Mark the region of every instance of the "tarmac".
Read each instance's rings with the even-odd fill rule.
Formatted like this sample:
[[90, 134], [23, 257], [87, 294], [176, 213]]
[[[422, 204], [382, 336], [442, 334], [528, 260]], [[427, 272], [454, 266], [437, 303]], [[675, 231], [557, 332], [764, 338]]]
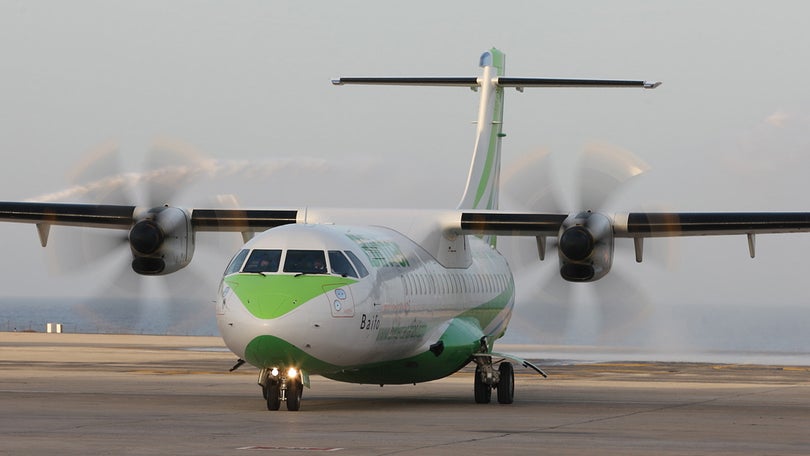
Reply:
[[736, 364], [634, 362], [564, 363], [538, 359], [550, 376], [546, 379], [523, 368], [517, 368], [515, 404], [474, 404], [472, 371], [468, 368], [443, 380], [416, 385], [388, 386], [344, 384], [312, 376], [312, 388], [305, 390], [300, 412], [267, 411], [256, 381], [257, 369], [247, 366], [228, 372], [236, 360], [217, 337], [194, 337], [22, 333], [0, 332], [0, 455], [83, 454], [301, 455], [326, 453], [351, 455], [538, 454], [660, 455], [719, 454], [810, 454], [810, 367]]

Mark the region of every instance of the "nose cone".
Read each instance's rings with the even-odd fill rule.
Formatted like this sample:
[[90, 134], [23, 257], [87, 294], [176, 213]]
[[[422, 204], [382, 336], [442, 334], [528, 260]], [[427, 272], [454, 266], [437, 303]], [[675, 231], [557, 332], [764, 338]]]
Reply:
[[[280, 355], [286, 358], [301, 356], [300, 350], [313, 343], [313, 332], [321, 335], [326, 329], [317, 322], [325, 323], [336, 317], [341, 317], [353, 310], [345, 289], [357, 280], [329, 275], [253, 274], [234, 274], [224, 279], [217, 318], [220, 332], [227, 346], [236, 354], [254, 365], [265, 367]], [[335, 310], [334, 301], [340, 301], [339, 309]], [[345, 298], [341, 301], [339, 295]]]

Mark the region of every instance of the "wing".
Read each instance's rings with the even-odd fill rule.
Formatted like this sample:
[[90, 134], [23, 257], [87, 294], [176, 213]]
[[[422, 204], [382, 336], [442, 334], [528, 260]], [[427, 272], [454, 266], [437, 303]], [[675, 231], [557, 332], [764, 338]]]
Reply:
[[[149, 214], [150, 210], [141, 210], [134, 206], [60, 203], [14, 202], [0, 202], [0, 221], [36, 224], [40, 230], [40, 235], [43, 246], [47, 243], [47, 228], [53, 225], [72, 226], [128, 230]], [[257, 232], [285, 224], [296, 223], [298, 210], [236, 209], [194, 209], [187, 212], [192, 230], [198, 231]]]
[[[613, 226], [616, 237], [631, 238], [750, 234], [810, 232], [810, 212], [707, 212], [703, 213], [685, 212], [665, 212], [647, 213], [635, 213], [617, 214], [613, 216]], [[460, 229], [466, 234], [487, 235], [543, 236], [557, 236], [563, 223], [571, 214], [491, 211], [466, 211], [461, 213]]]
[[[596, 281], [608, 272], [612, 263], [614, 238], [633, 238], [636, 250], [636, 260], [640, 262], [643, 256], [643, 239], [653, 237], [724, 235], [747, 235], [750, 255], [755, 256], [755, 234], [810, 232], [810, 212], [627, 213], [610, 216], [596, 212], [584, 212], [575, 214], [491, 211], [458, 211], [456, 222], [444, 226], [445, 232], [459, 234], [513, 236], [531, 236], [537, 239], [538, 253], [541, 260], [545, 258], [547, 237], [556, 237], [563, 279], [574, 281]], [[254, 233], [285, 224], [306, 222], [306, 211], [295, 209], [187, 209], [172, 207], [140, 208], [135, 206], [28, 202], [0, 202], [0, 221], [35, 224], [42, 244], [46, 246], [50, 227], [56, 225], [129, 230], [129, 239], [135, 258], [144, 258], [144, 267], [135, 271], [147, 275], [168, 274], [186, 266], [194, 253], [194, 232], [240, 232], [246, 240]], [[169, 257], [176, 259], [170, 265], [152, 261]]]
[[641, 263], [643, 256], [643, 239], [653, 237], [668, 237], [722, 235], [747, 235], [749, 252], [752, 259], [755, 255], [755, 235], [760, 234], [810, 232], [810, 212], [775, 212], [637, 213], [617, 214], [611, 217], [604, 214], [589, 211], [575, 214], [523, 213], [486, 211], [469, 211], [461, 213], [457, 230], [464, 234], [536, 236], [539, 259], [544, 260], [546, 251], [546, 237], [556, 237], [562, 278], [570, 281], [585, 282], [598, 280], [610, 270], [612, 262], [614, 238], [632, 238], [634, 242], [636, 261]]
[[46, 247], [51, 226], [58, 225], [123, 230], [128, 230], [128, 241], [133, 258], [132, 269], [141, 275], [163, 275], [172, 273], [187, 266], [192, 259], [195, 247], [195, 232], [205, 231], [228, 232], [241, 232], [246, 242], [255, 232], [290, 223], [297, 223], [298, 210], [239, 209], [197, 209], [189, 210], [177, 207], [163, 206], [151, 208], [140, 208], [135, 206], [25, 202], [0, 202], [0, 221], [35, 224], [42, 246]]

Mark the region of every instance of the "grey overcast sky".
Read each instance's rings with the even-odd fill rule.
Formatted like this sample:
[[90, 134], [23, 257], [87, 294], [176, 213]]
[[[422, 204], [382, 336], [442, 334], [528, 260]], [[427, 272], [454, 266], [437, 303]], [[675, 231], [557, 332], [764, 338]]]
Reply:
[[[213, 159], [252, 164], [241, 177], [213, 175], [176, 196], [178, 204], [205, 205], [209, 194], [234, 193], [245, 207], [318, 205], [455, 208], [467, 175], [477, 97], [467, 89], [352, 87], [331, 87], [331, 77], [356, 75], [476, 75], [479, 54], [495, 45], [507, 54], [507, 74], [515, 76], [651, 79], [665, 82], [657, 91], [542, 89], [506, 93], [504, 169], [538, 150], [555, 154], [558, 192], [574, 191], [570, 157], [594, 143], [629, 150], [650, 165], [650, 172], [625, 187], [610, 204], [610, 210], [747, 211], [809, 211], [807, 172], [810, 168], [810, 35], [807, 28], [810, 4], [800, 1], [583, 1], [311, 2], [289, 1], [1, 1], [0, 6], [0, 154], [0, 200], [23, 200], [70, 188], [72, 172], [95, 150], [117, 143], [125, 171], [139, 171], [141, 159], [157, 141], [173, 141]], [[742, 333], [755, 333], [762, 342], [749, 347], [810, 351], [809, 340], [792, 334], [810, 324], [810, 301], [806, 289], [810, 235], [758, 236], [758, 259], [749, 260], [745, 237], [649, 241], [647, 261], [637, 265], [629, 252], [620, 252], [606, 281], [635, 284], [644, 298], [636, 325], [646, 328], [634, 343], [651, 345], [675, 343], [660, 333], [683, 334], [700, 342], [707, 332], [747, 339]], [[71, 273], [54, 273], [48, 252], [40, 248], [33, 226], [3, 225], [2, 296], [90, 296], [104, 289], [109, 261]], [[545, 342], [595, 342], [570, 336], [544, 339], [535, 328], [546, 295], [535, 290], [554, 274], [554, 261], [529, 271], [516, 270], [521, 294], [515, 328], [522, 336]], [[587, 333], [596, 287], [575, 288], [567, 322]], [[193, 265], [211, 283], [205, 292], [211, 295], [229, 254], [199, 248]], [[663, 320], [678, 320], [682, 326], [663, 327]]]

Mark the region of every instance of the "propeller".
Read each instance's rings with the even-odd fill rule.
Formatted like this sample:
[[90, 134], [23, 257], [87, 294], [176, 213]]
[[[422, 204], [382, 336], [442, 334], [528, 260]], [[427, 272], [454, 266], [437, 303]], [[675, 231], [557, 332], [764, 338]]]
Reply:
[[[98, 331], [130, 331], [136, 327], [151, 327], [158, 332], [189, 333], [206, 326], [209, 332], [214, 326], [203, 320], [214, 313], [199, 310], [212, 300], [217, 282], [213, 271], [193, 264], [169, 276], [147, 277], [135, 273], [131, 268], [132, 256], [128, 231], [65, 227], [54, 228], [48, 248], [51, 270], [55, 272], [92, 272], [92, 278], [83, 278], [100, 298], [87, 300], [76, 308], [85, 320], [94, 322]], [[39, 197], [39, 201], [67, 201], [104, 204], [136, 205], [140, 207], [160, 207], [167, 204], [175, 204], [183, 191], [211, 171], [211, 161], [192, 146], [176, 141], [161, 138], [155, 140], [144, 160], [143, 170], [136, 172], [123, 172], [121, 151], [114, 142], [109, 141], [93, 149], [68, 176], [72, 186], [63, 191]], [[222, 265], [241, 244], [237, 235], [216, 237], [217, 244], [200, 250], [217, 250]], [[229, 196], [201, 202], [203, 206], [214, 208], [237, 208], [235, 197]]]
[[[650, 317], [649, 298], [641, 287], [625, 277], [615, 268], [602, 279], [588, 283], [571, 283], [560, 278], [558, 260], [550, 251], [556, 247], [557, 237], [549, 239], [545, 263], [539, 261], [534, 239], [514, 237], [505, 239], [507, 245], [500, 244], [516, 270], [517, 295], [516, 314], [520, 315], [512, 325], [519, 334], [537, 336], [543, 343], [588, 345], [595, 344], [632, 344], [634, 337], [643, 337], [644, 321]], [[564, 161], [541, 149], [525, 155], [503, 171], [505, 209], [527, 211], [569, 213], [587, 210], [598, 212], [608, 209], [611, 202], [631, 180], [650, 170], [646, 164], [627, 150], [602, 142], [591, 142], [586, 145], [573, 169], [563, 169]], [[632, 244], [619, 241], [615, 245], [614, 257], [620, 257], [619, 263], [633, 257]]]
[[[307, 179], [320, 183], [335, 181], [335, 177], [360, 180], [365, 177], [381, 175], [375, 170], [366, 170], [354, 162], [332, 163], [322, 159], [303, 157], [275, 158], [259, 160], [225, 160], [206, 157], [193, 146], [176, 140], [161, 138], [155, 140], [146, 157], [141, 172], [124, 172], [122, 156], [116, 142], [109, 141], [93, 149], [69, 175], [71, 187], [60, 191], [39, 196], [31, 200], [136, 205], [140, 207], [158, 207], [168, 203], [175, 206], [237, 209], [240, 205], [232, 194], [226, 194], [202, 201], [194, 195], [217, 193], [215, 188], [224, 188], [229, 192], [247, 192], [248, 196], [260, 196], [262, 205], [273, 204], [268, 198], [282, 199], [279, 205], [290, 207], [289, 197], [313, 201], [324, 197], [321, 185], [306, 185]], [[146, 277], [136, 274], [130, 266], [132, 259], [127, 231], [64, 227], [52, 227], [47, 253], [52, 272], [73, 274], [88, 273], [79, 278], [97, 298], [89, 299], [77, 309], [85, 321], [95, 321], [97, 331], [131, 331], [136, 327], [158, 327], [157, 332], [178, 334], [196, 333], [207, 324], [201, 320], [214, 315], [205, 305], [211, 301], [223, 267], [243, 242], [238, 234], [197, 232], [194, 258], [189, 266], [166, 276]], [[268, 185], [275, 189], [296, 188], [296, 192], [266, 192]], [[346, 197], [338, 191], [325, 196]], [[122, 304], [113, 309], [111, 300]], [[209, 333], [216, 329], [210, 324]], [[146, 318], [153, 323], [144, 324]]]

